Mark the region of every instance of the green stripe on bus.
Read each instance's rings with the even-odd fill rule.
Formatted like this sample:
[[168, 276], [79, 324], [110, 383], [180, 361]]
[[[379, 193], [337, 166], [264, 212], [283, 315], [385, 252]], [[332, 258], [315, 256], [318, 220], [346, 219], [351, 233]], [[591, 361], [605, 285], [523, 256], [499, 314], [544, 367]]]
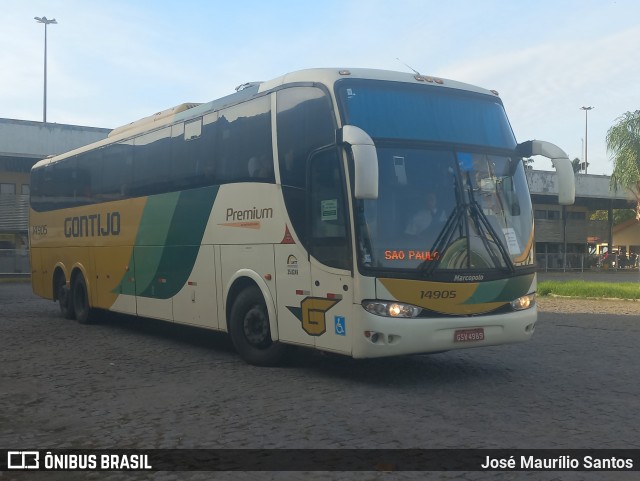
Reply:
[[[162, 247], [158, 259], [153, 262], [155, 270], [151, 283], [137, 289], [139, 296], [166, 299], [173, 297], [183, 287], [193, 269], [210, 215], [218, 190], [218, 186], [190, 190], [181, 192], [174, 207], [174, 211], [163, 242], [157, 244]], [[151, 264], [144, 269], [152, 268]]]
[[129, 265], [135, 266], [135, 290], [125, 275], [119, 285], [113, 292], [152, 298], [167, 299], [175, 295], [182, 288], [193, 269], [204, 233], [219, 187], [212, 186], [186, 191], [150, 196], [145, 205]]
[[474, 304], [492, 302], [509, 302], [528, 293], [533, 281], [534, 275], [530, 275], [520, 276], [511, 278], [479, 283], [477, 288], [470, 298], [466, 300], [464, 304]]
[[149, 197], [144, 209], [136, 239], [133, 254], [132, 252], [135, 267], [136, 287], [136, 295], [140, 295], [154, 284], [162, 256], [162, 252], [167, 243], [168, 234], [180, 196], [180, 192], [174, 192]]

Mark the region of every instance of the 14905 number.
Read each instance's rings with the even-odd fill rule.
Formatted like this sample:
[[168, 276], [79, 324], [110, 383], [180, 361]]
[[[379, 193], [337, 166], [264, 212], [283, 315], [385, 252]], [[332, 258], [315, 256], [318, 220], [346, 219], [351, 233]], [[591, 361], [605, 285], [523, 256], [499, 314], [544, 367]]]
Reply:
[[420, 295], [421, 299], [452, 299], [456, 298], [457, 294], [456, 290], [430, 290], [426, 291], [420, 291]]

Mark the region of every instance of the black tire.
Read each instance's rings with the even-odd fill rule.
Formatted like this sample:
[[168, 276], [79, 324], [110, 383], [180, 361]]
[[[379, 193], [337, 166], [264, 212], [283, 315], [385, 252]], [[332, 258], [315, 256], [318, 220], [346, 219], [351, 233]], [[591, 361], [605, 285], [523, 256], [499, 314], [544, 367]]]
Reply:
[[85, 324], [90, 323], [90, 316], [91, 312], [86, 283], [82, 275], [80, 274], [74, 278], [72, 285], [72, 296], [71, 296], [74, 312], [75, 310], [75, 317], [80, 323]]
[[70, 290], [66, 285], [66, 281], [64, 277], [60, 277], [56, 287], [58, 293], [56, 293], [60, 309], [61, 315], [65, 318], [70, 320], [75, 319], [75, 313], [73, 305], [72, 298]]
[[241, 358], [251, 364], [259, 366], [273, 366], [279, 364], [286, 354], [287, 346], [272, 340], [270, 331], [268, 311], [260, 289], [256, 286], [251, 286], [240, 293], [231, 307], [229, 331], [232, 341]]

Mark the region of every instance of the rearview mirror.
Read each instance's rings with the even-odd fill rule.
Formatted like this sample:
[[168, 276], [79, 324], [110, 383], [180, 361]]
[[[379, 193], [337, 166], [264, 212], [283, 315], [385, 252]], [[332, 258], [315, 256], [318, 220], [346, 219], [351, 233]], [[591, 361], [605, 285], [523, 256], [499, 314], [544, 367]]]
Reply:
[[544, 141], [534, 140], [518, 144], [516, 149], [518, 153], [524, 157], [530, 157], [536, 155], [540, 155], [549, 158], [557, 172], [558, 184], [558, 200], [560, 205], [572, 205], [575, 201], [575, 179], [572, 165], [566, 153], [556, 145]]
[[356, 199], [378, 199], [378, 165], [377, 152], [373, 141], [369, 135], [363, 130], [358, 127], [350, 125], [346, 125], [337, 132], [337, 143], [346, 144], [350, 146], [352, 151], [354, 164], [354, 195]]

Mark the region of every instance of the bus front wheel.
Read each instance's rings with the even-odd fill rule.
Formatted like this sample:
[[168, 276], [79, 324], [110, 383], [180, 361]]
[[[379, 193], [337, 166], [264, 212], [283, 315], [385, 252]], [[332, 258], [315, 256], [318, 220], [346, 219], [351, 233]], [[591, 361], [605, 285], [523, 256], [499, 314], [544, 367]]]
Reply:
[[89, 303], [86, 283], [81, 273], [74, 278], [72, 285], [72, 301], [76, 319], [81, 323], [86, 324], [90, 322], [90, 308]]
[[268, 311], [260, 289], [256, 286], [252, 286], [243, 290], [235, 300], [231, 309], [229, 330], [232, 341], [240, 356], [248, 363], [260, 366], [272, 366], [280, 363], [286, 353], [286, 346], [278, 342], [274, 342], [271, 337]]

